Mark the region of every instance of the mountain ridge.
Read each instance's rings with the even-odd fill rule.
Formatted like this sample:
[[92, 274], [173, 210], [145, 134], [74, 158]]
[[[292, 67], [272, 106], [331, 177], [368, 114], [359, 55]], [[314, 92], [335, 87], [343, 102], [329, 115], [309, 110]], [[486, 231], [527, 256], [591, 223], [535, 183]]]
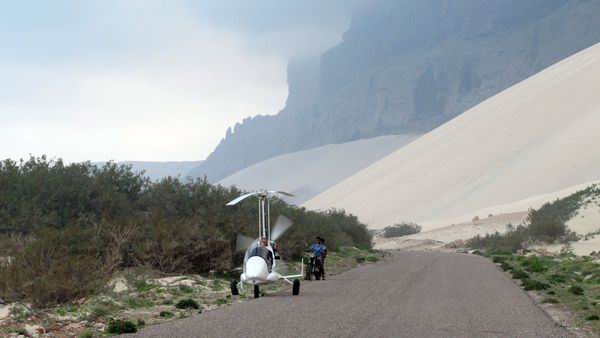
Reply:
[[381, 1], [363, 7], [353, 17], [352, 22], [341, 43], [324, 53], [318, 61], [313, 59], [291, 62], [288, 71], [289, 95], [285, 108], [276, 116], [259, 116], [246, 119], [228, 131], [225, 137], [203, 164], [190, 173], [197, 176], [207, 175], [209, 180], [217, 181], [255, 163], [283, 154], [328, 144], [345, 142], [391, 134], [422, 133], [431, 130], [488, 98], [569, 56], [600, 41], [600, 1], [559, 0], [550, 2], [543, 0], [474, 1], [470, 0], [437, 1], [431, 0]]

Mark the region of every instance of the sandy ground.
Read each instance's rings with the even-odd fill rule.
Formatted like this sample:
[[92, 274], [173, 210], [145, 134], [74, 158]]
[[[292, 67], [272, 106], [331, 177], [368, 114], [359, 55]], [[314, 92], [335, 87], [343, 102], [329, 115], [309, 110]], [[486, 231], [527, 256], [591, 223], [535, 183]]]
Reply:
[[505, 204], [556, 191], [582, 183], [600, 180], [600, 132], [600, 43], [560, 62], [478, 105], [470, 110], [304, 203], [307, 208], [314, 209], [342, 208], [356, 215], [374, 229], [404, 221], [422, 222], [449, 219], [491, 206]]
[[431, 230], [426, 231], [413, 235], [395, 238], [388, 238], [378, 237], [374, 238], [375, 249], [384, 250], [393, 250], [397, 249], [408, 250], [454, 251], [453, 249], [448, 249], [444, 247], [447, 244], [459, 240], [465, 240], [479, 235], [483, 236], [497, 231], [501, 233], [505, 232], [507, 224], [511, 223], [516, 226], [526, 220], [527, 212], [514, 212], [516, 213], [502, 214], [480, 219], [478, 220], [449, 225]]
[[[385, 238], [378, 236], [374, 238], [374, 248], [381, 250], [397, 250], [452, 251], [455, 249], [447, 248], [446, 244], [459, 240], [467, 240], [478, 235], [482, 236], [496, 232], [504, 233], [509, 223], [516, 226], [524, 222], [528, 214], [527, 210], [504, 214], [492, 215], [488, 217], [461, 223], [447, 225], [413, 235], [395, 238]], [[585, 235], [593, 232], [600, 231], [600, 201], [595, 201], [582, 207], [572, 219], [567, 222], [567, 227], [580, 235]], [[600, 251], [600, 233], [591, 238], [575, 242], [570, 245], [576, 255], [588, 255], [594, 251]], [[563, 244], [547, 244], [543, 245], [534, 245], [531, 249], [557, 253], [563, 248]]]
[[287, 191], [297, 196], [290, 198], [285, 198], [287, 202], [299, 204], [311, 198], [402, 147], [416, 139], [418, 135], [391, 135], [339, 144], [333, 144], [280, 156], [258, 163], [240, 171], [222, 180], [217, 183], [226, 186], [235, 185], [245, 190], [271, 189]]

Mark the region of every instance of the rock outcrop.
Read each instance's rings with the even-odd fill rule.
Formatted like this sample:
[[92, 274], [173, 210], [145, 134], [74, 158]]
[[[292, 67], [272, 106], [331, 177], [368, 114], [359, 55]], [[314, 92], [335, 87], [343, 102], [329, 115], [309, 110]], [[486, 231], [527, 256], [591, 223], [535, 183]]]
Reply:
[[217, 181], [247, 166], [278, 155], [332, 143], [339, 143], [382, 135], [427, 132], [488, 98], [563, 59], [600, 41], [600, 1], [594, 0], [379, 0], [358, 9], [341, 43], [323, 54], [319, 60], [291, 61], [288, 71], [289, 95], [286, 106], [278, 115], [249, 118], [228, 131], [224, 139], [206, 161], [191, 173], [197, 176], [206, 175], [212, 181]]

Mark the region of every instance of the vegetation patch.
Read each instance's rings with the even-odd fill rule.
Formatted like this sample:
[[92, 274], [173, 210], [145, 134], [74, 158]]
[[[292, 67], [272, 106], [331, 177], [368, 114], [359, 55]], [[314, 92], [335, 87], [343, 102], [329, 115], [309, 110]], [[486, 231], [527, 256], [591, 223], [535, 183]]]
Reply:
[[[569, 196], [555, 201], [551, 203], [547, 203], [537, 210], [533, 209], [529, 210], [529, 214], [525, 223], [517, 226], [507, 225], [507, 231], [503, 234], [498, 232], [484, 236], [477, 236], [467, 241], [467, 247], [474, 249], [486, 250], [490, 252], [499, 250], [508, 251], [515, 253], [520, 250], [525, 250], [529, 244], [537, 242], [555, 243], [553, 242], [566, 243], [584, 238], [566, 229], [566, 222], [574, 216], [580, 208], [591, 200], [600, 196], [600, 187], [597, 185], [593, 185], [587, 188]], [[544, 268], [533, 264], [530, 269]]]
[[133, 333], [137, 332], [137, 328], [136, 324], [131, 321], [127, 320], [119, 319], [111, 319], [108, 324], [106, 331], [109, 333], [116, 334]]
[[384, 228], [383, 233], [383, 237], [386, 238], [400, 237], [415, 234], [421, 232], [422, 228], [421, 226], [415, 223], [409, 222], [404, 222], [397, 224]]
[[159, 315], [162, 318], [171, 318], [175, 315], [172, 312], [168, 311], [161, 311]]
[[584, 295], [584, 289], [581, 287], [576, 285], [572, 285], [574, 286], [569, 287], [568, 291], [573, 294], [579, 296]]
[[[600, 273], [600, 264], [596, 263], [592, 257], [577, 257], [570, 255], [554, 256], [550, 257], [542, 256], [523, 256], [510, 254], [503, 257], [501, 265], [509, 265], [513, 267], [510, 271], [512, 277], [521, 281], [521, 285], [525, 290], [536, 291], [542, 295], [542, 304], [560, 304], [572, 313], [574, 325], [587, 327], [596, 334], [600, 334], [600, 324], [598, 320], [586, 319], [590, 316], [600, 315], [598, 304], [600, 297], [600, 283], [596, 278]], [[488, 254], [489, 258], [493, 260], [494, 254]]]
[[186, 299], [183, 299], [177, 302], [175, 306], [176, 308], [181, 309], [199, 309], [200, 307], [198, 303], [194, 300], [190, 298]]

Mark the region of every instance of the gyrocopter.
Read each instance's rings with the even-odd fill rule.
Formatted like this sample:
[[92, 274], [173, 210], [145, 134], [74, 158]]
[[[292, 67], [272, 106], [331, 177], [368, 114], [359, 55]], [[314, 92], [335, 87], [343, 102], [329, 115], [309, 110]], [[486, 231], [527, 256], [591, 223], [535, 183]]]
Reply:
[[274, 250], [275, 242], [293, 224], [288, 218], [282, 215], [278, 217], [271, 232], [270, 211], [269, 199], [279, 194], [287, 196], [293, 196], [292, 194], [281, 191], [268, 191], [267, 190], [249, 193], [241, 196], [228, 203], [227, 206], [233, 206], [246, 199], [254, 196], [258, 197], [258, 206], [259, 210], [258, 225], [258, 238], [254, 239], [240, 234], [237, 234], [236, 249], [240, 251], [246, 250], [243, 262], [243, 273], [241, 274], [239, 282], [235, 280], [231, 282], [231, 291], [232, 295], [237, 295], [244, 284], [251, 284], [254, 288], [254, 298], [260, 297], [260, 284], [274, 283], [283, 280], [292, 285], [292, 295], [298, 295], [300, 290], [300, 282], [299, 278], [303, 276], [303, 262], [300, 274], [294, 275], [282, 275], [277, 272], [277, 261], [279, 257], [278, 253]]

